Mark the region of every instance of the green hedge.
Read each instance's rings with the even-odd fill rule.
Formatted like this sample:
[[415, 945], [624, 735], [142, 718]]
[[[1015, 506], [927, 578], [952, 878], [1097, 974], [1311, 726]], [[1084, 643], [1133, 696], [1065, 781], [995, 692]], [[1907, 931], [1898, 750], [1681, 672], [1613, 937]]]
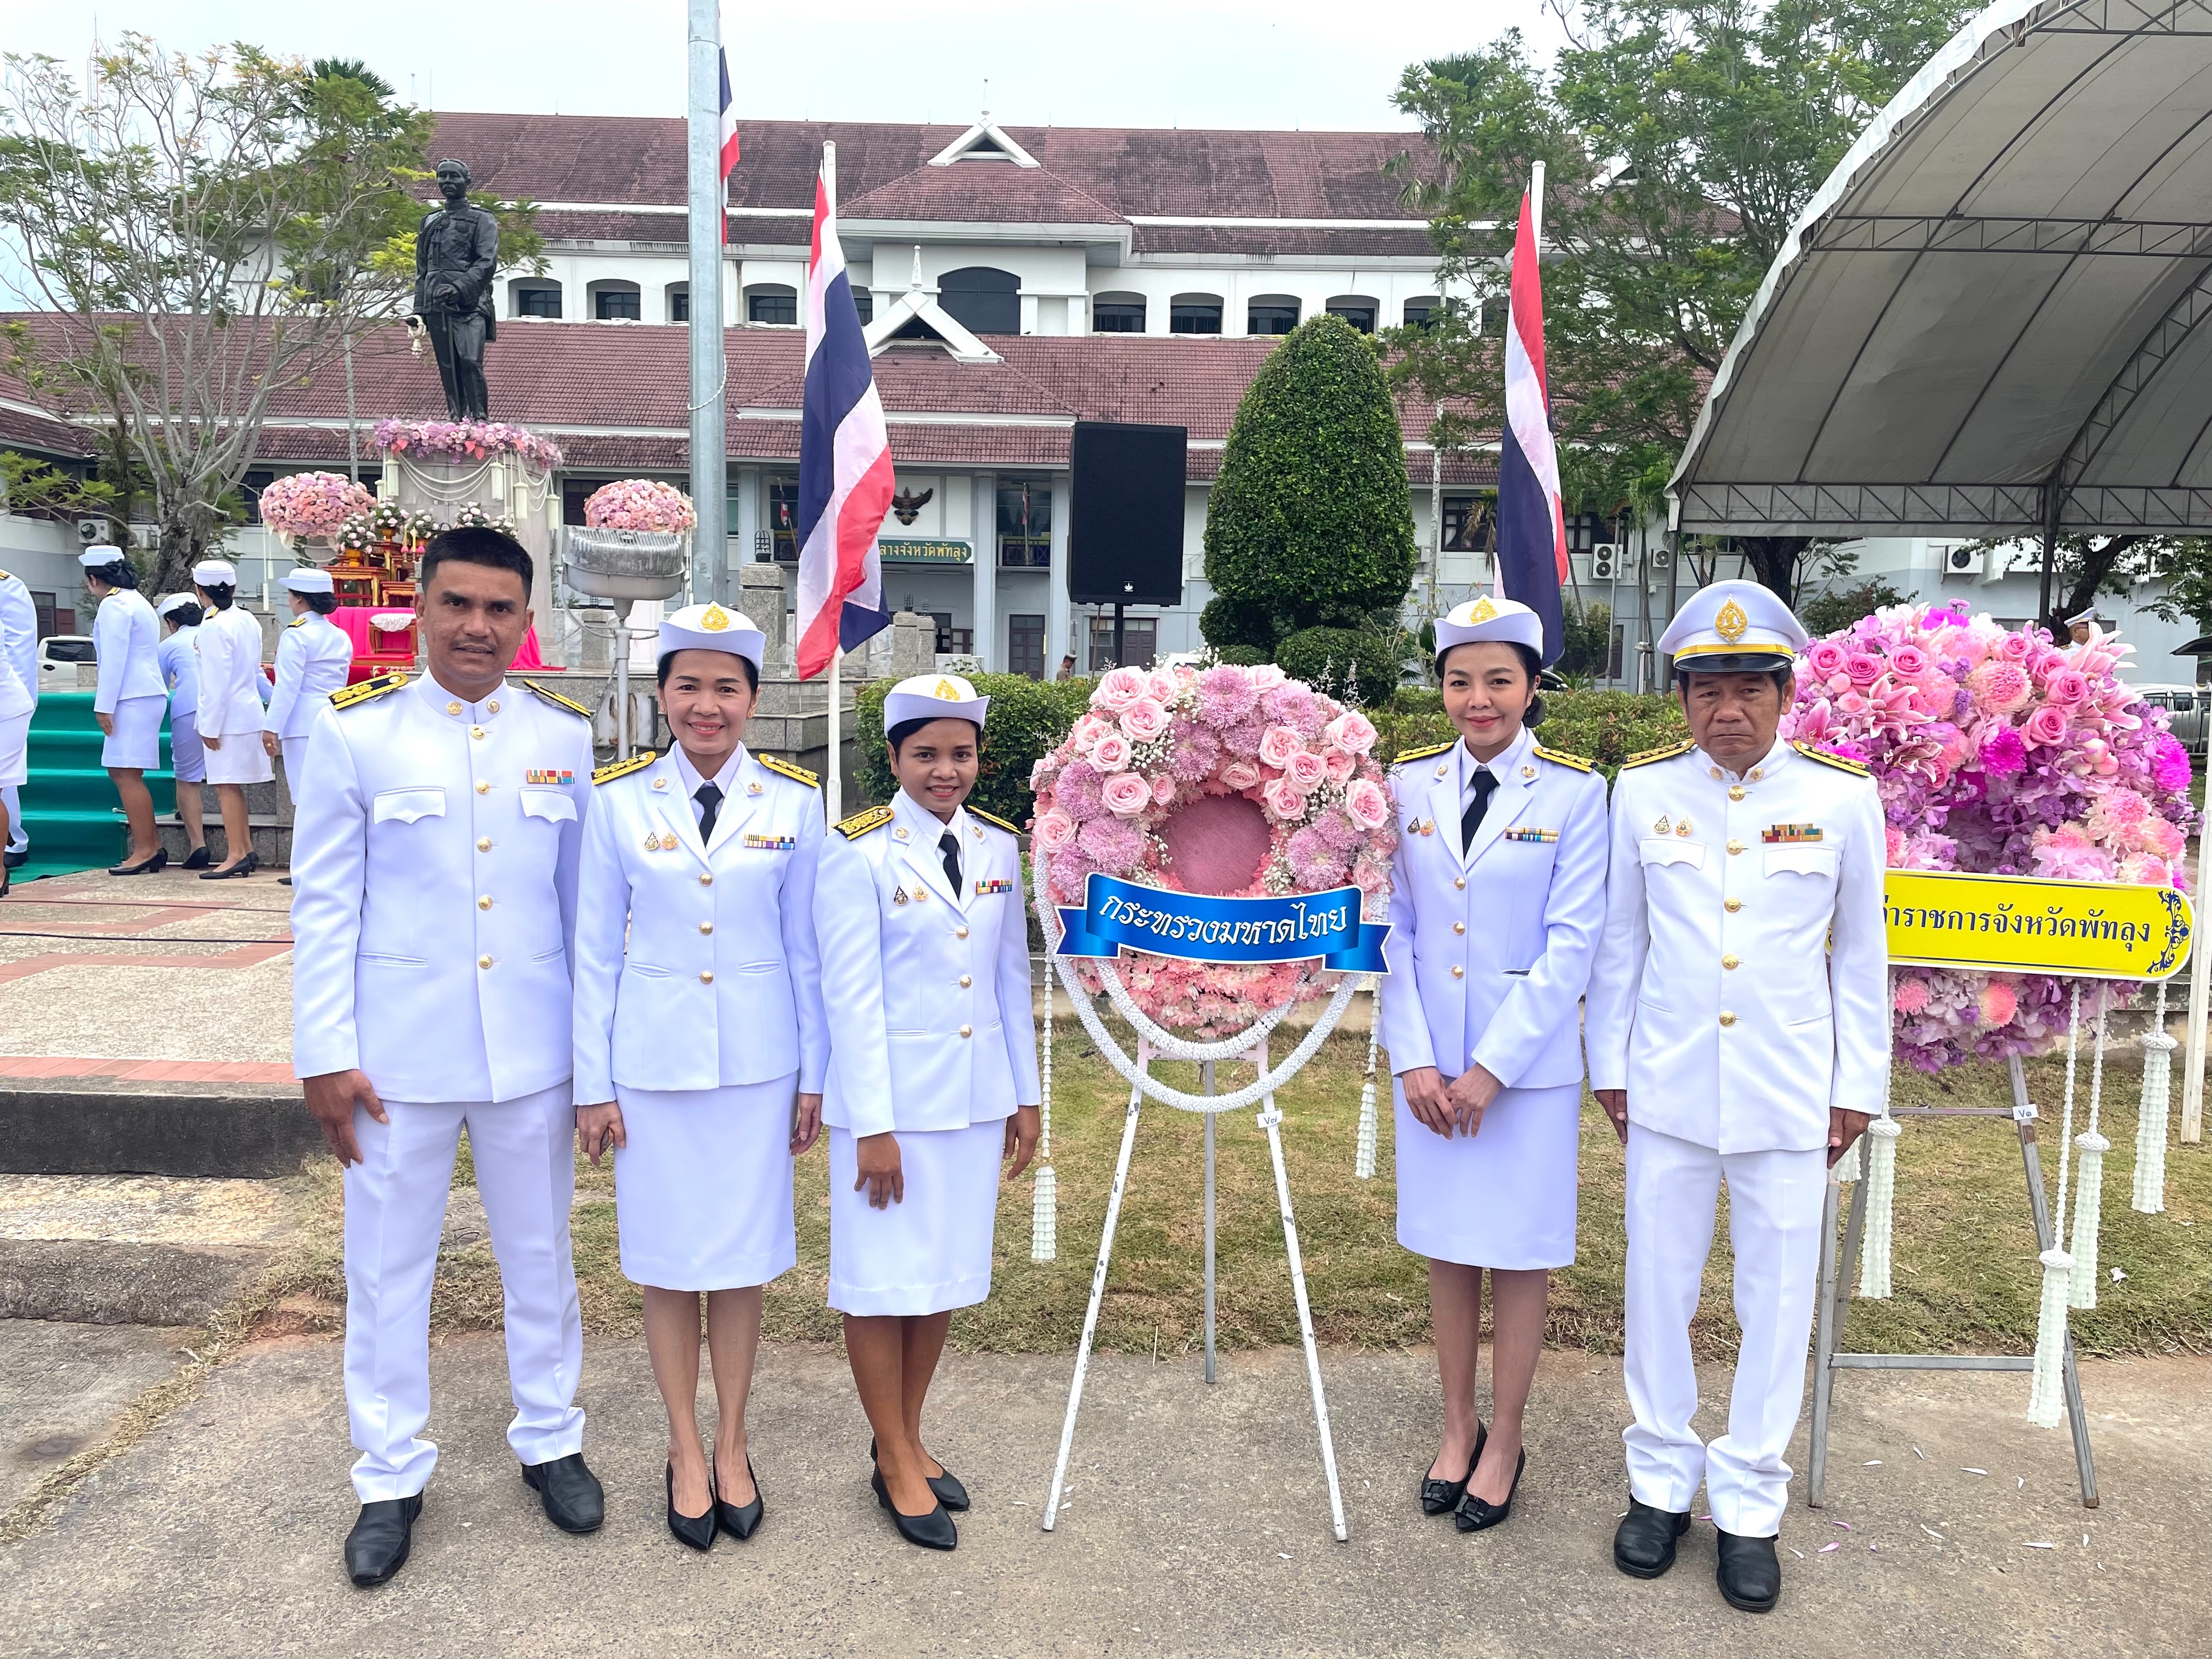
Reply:
[[[990, 697], [981, 767], [971, 804], [1018, 825], [1025, 825], [1034, 810], [1029, 781], [1035, 761], [1057, 744], [1087, 707], [1095, 682], [1085, 678], [1048, 683], [1014, 674], [967, 675], [980, 694]], [[868, 683], [856, 692], [855, 738], [861, 754], [860, 778], [872, 802], [889, 803], [898, 787], [890, 767], [884, 734], [884, 702], [894, 682], [886, 679]]]
[[1323, 689], [1340, 700], [1370, 708], [1386, 703], [1399, 685], [1400, 666], [1388, 638], [1376, 632], [1317, 626], [1292, 632], [1277, 643], [1273, 659], [1291, 678]]
[[[1670, 696], [1586, 690], [1544, 693], [1547, 717], [1535, 733], [1545, 745], [1594, 760], [1611, 780], [1622, 761], [1632, 755], [1681, 740], [1688, 734], [1678, 701]], [[1387, 708], [1372, 714], [1381, 735], [1375, 753], [1386, 760], [1407, 750], [1452, 740], [1455, 732], [1443, 710], [1441, 693], [1431, 690], [1407, 689], [1396, 693]]]

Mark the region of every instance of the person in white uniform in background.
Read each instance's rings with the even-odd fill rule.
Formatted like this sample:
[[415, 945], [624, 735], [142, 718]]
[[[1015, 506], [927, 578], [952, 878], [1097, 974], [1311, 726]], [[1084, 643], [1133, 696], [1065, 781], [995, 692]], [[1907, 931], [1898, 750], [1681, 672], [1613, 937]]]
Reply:
[[[1686, 601], [1659, 643], [1673, 657], [1691, 740], [1627, 762], [1614, 792], [1607, 919], [1587, 1000], [1590, 1082], [1626, 1146], [1626, 1381], [1636, 1421], [1625, 1431], [1632, 1503], [1617, 1531], [1613, 1558], [1624, 1573], [1655, 1578], [1669, 1569], [1702, 1481], [1717, 1531], [1717, 1579], [1724, 1599], [1743, 1611], [1768, 1612], [1780, 1597], [1778, 1536], [1791, 1472], [1784, 1457], [1801, 1410], [1826, 1175], [1882, 1105], [1890, 1055], [1883, 886], [1886, 820], [1874, 783], [1856, 763], [1776, 738], [1807, 633], [1778, 598], [1757, 582], [1730, 580], [1707, 586]], [[1724, 1435], [1705, 1444], [1691, 1425], [1699, 1401], [1690, 1340], [1722, 1182], [1728, 1186], [1740, 1346]]]
[[[264, 716], [261, 744], [269, 759], [283, 758], [286, 789], [296, 810], [301, 779], [305, 775], [309, 737], [331, 695], [346, 685], [354, 657], [351, 639], [328, 619], [337, 605], [333, 579], [326, 569], [300, 566], [283, 577], [294, 619], [278, 635], [273, 665], [274, 684]], [[291, 876], [280, 877], [280, 884], [292, 885]]]
[[271, 781], [274, 772], [260, 740], [263, 724], [261, 633], [258, 620], [236, 604], [235, 570], [227, 562], [211, 560], [195, 564], [191, 572], [196, 591], [205, 612], [197, 641], [200, 671], [197, 724], [205, 752], [206, 780], [215, 787], [226, 837], [227, 862], [201, 873], [201, 879], [244, 878], [258, 866], [252, 842], [246, 787]]
[[25, 583], [13, 574], [0, 570], [0, 844], [11, 854], [0, 866], [0, 897], [9, 890], [9, 872], [22, 861], [12, 856], [20, 828], [20, 787], [27, 778], [27, 730], [37, 701], [36, 611]]
[[[667, 1526], [681, 1542], [704, 1551], [720, 1530], [749, 1539], [765, 1512], [750, 1459], [744, 1417], [761, 1330], [763, 1286], [796, 1263], [793, 1161], [817, 1139], [829, 1045], [812, 906], [825, 824], [815, 775], [744, 748], [765, 636], [746, 617], [712, 603], [688, 606], [660, 622], [658, 645], [661, 703], [676, 744], [599, 769], [580, 878], [574, 1043], [579, 1140], [593, 1162], [613, 1145], [622, 1271], [641, 1287], [647, 1346], [669, 1419]], [[696, 1420], [702, 1293], [719, 1419], [710, 1463]]]
[[151, 606], [137, 591], [137, 574], [119, 548], [104, 544], [87, 549], [80, 556], [88, 590], [98, 605], [92, 633], [99, 666], [94, 711], [105, 737], [100, 761], [114, 783], [128, 825], [130, 845], [125, 858], [108, 873], [125, 876], [155, 872], [167, 866], [167, 853], [159, 843], [152, 802], [143, 774], [158, 768], [160, 730], [167, 700], [158, 663], [158, 628]]
[[205, 779], [204, 752], [197, 728], [198, 685], [197, 635], [204, 611], [191, 594], [173, 594], [163, 599], [155, 609], [163, 633], [156, 650], [169, 702], [172, 764], [177, 812], [191, 850], [179, 868], [204, 871], [210, 862], [205, 842], [203, 792]]
[[[1445, 1413], [1441, 1444], [1418, 1490], [1425, 1513], [1453, 1513], [1461, 1531], [1481, 1530], [1506, 1520], [1524, 1461], [1522, 1419], [1544, 1335], [1550, 1270], [1574, 1261], [1583, 1064], [1578, 1010], [1604, 915], [1607, 851], [1605, 781], [1583, 758], [1542, 747], [1528, 730], [1544, 717], [1535, 682], [1545, 639], [1540, 616], [1522, 603], [1485, 596], [1460, 605], [1434, 624], [1443, 702], [1459, 739], [1401, 756], [1391, 775], [1401, 836], [1391, 897], [1382, 1030], [1395, 1074], [1399, 1242], [1425, 1257]], [[1478, 1418], [1475, 1395], [1484, 1269], [1492, 1289], [1494, 1419], [1486, 1431]]]
[[503, 678], [530, 629], [531, 556], [497, 531], [465, 527], [434, 536], [423, 551], [416, 607], [428, 673], [379, 677], [335, 695], [312, 740], [294, 841], [294, 1065], [308, 1106], [343, 1166], [347, 1310], [345, 1382], [361, 1512], [345, 1548], [355, 1583], [380, 1583], [401, 1566], [439, 1450], [422, 1433], [429, 1412], [428, 1330], [434, 1272], [459, 1136], [465, 1125], [501, 1278], [511, 1393], [516, 1407], [507, 1439], [554, 1523], [570, 1533], [595, 1530], [604, 1517], [604, 1492], [581, 1458], [584, 1413], [574, 1403], [583, 1348], [568, 1224], [574, 1191], [571, 962], [576, 880], [592, 757], [589, 713], [557, 695]]
[[830, 1306], [842, 1312], [848, 1358], [875, 1436], [872, 1490], [903, 1537], [927, 1548], [953, 1549], [958, 1534], [946, 1510], [969, 1508], [967, 1491], [925, 1448], [920, 1425], [925, 1398], [955, 1310], [988, 1297], [1000, 1162], [1012, 1157], [1010, 1179], [1028, 1166], [1038, 1139], [1040, 1097], [1022, 872], [1015, 830], [1004, 821], [963, 806], [976, 780], [988, 701], [959, 675], [927, 674], [902, 681], [887, 695], [884, 714], [890, 761], [901, 786], [893, 803], [844, 819], [827, 844], [815, 896], [824, 998], [835, 1019], [823, 1114], [830, 1140]]

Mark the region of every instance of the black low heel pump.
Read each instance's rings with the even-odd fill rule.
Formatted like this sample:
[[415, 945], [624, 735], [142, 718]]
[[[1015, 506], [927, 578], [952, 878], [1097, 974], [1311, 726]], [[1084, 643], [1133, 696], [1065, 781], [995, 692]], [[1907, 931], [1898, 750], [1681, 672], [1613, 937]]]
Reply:
[[1526, 1465], [1526, 1449], [1519, 1454], [1513, 1481], [1504, 1502], [1494, 1505], [1470, 1492], [1466, 1494], [1454, 1516], [1455, 1528], [1464, 1534], [1491, 1528], [1502, 1524], [1509, 1518], [1514, 1498]]
[[750, 1539], [758, 1528], [764, 1516], [764, 1503], [757, 1479], [748, 1456], [747, 1474], [755, 1487], [755, 1498], [742, 1506], [730, 1504], [720, 1498], [718, 1482], [713, 1487], [714, 1502], [713, 1512], [722, 1529], [741, 1541]]
[[667, 1505], [666, 1515], [668, 1528], [677, 1540], [691, 1549], [703, 1553], [711, 1549], [717, 1532], [717, 1504], [714, 1498], [711, 1467], [709, 1471], [710, 1504], [708, 1510], [698, 1516], [684, 1516], [674, 1507], [672, 1462], [666, 1468]]
[[872, 1472], [871, 1483], [880, 1506], [890, 1513], [901, 1536], [910, 1543], [933, 1550], [949, 1551], [957, 1547], [957, 1529], [940, 1501], [927, 1514], [910, 1516], [898, 1510], [890, 1499], [879, 1468]]
[[[965, 1512], [971, 1507], [969, 1496], [963, 1482], [948, 1469], [937, 1476], [925, 1476], [928, 1487], [948, 1511]], [[872, 1463], [878, 1461], [878, 1442], [872, 1437], [870, 1450]]]
[[1466, 1474], [1457, 1481], [1438, 1480], [1425, 1473], [1418, 1490], [1424, 1514], [1433, 1516], [1453, 1512], [1462, 1501], [1486, 1441], [1486, 1428], [1479, 1422], [1476, 1441], [1469, 1458]]
[[158, 848], [155, 854], [137, 865], [123, 864], [110, 867], [107, 872], [112, 876], [134, 876], [160, 872], [167, 866], [168, 857], [166, 848]]
[[250, 876], [258, 866], [258, 854], [250, 850], [234, 864], [203, 871], [198, 878], [204, 880], [238, 878]]

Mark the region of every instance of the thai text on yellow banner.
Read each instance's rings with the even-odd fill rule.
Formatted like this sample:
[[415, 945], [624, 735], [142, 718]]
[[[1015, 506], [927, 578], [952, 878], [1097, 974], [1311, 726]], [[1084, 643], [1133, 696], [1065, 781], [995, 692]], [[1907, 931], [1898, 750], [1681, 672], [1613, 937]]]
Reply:
[[1885, 873], [1885, 907], [1890, 959], [1895, 964], [1930, 966], [1965, 972], [2033, 972], [2119, 980], [2156, 981], [2172, 977], [2187, 961], [2193, 933], [2193, 915], [2187, 896], [2172, 887], [1972, 873], [1890, 870]]

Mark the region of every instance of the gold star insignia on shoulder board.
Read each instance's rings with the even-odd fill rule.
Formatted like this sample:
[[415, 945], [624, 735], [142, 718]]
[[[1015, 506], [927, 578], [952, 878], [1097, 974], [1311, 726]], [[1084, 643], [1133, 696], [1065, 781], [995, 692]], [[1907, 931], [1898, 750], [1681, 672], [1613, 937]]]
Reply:
[[1587, 773], [1594, 771], [1595, 764], [1587, 757], [1539, 744], [1534, 746], [1534, 752], [1541, 758], [1554, 763]]
[[1622, 770], [1643, 765], [1669, 759], [1688, 753], [1695, 745], [1686, 738], [1674, 744], [1633, 755], [1621, 763]]
[[1408, 750], [1400, 752], [1390, 763], [1395, 766], [1429, 758], [1446, 752], [1453, 746], [1450, 741]]
[[1808, 743], [1793, 741], [1790, 746], [1799, 754], [1808, 759], [1857, 777], [1864, 778], [1871, 775], [1863, 766], [1842, 756], [1820, 750]]

